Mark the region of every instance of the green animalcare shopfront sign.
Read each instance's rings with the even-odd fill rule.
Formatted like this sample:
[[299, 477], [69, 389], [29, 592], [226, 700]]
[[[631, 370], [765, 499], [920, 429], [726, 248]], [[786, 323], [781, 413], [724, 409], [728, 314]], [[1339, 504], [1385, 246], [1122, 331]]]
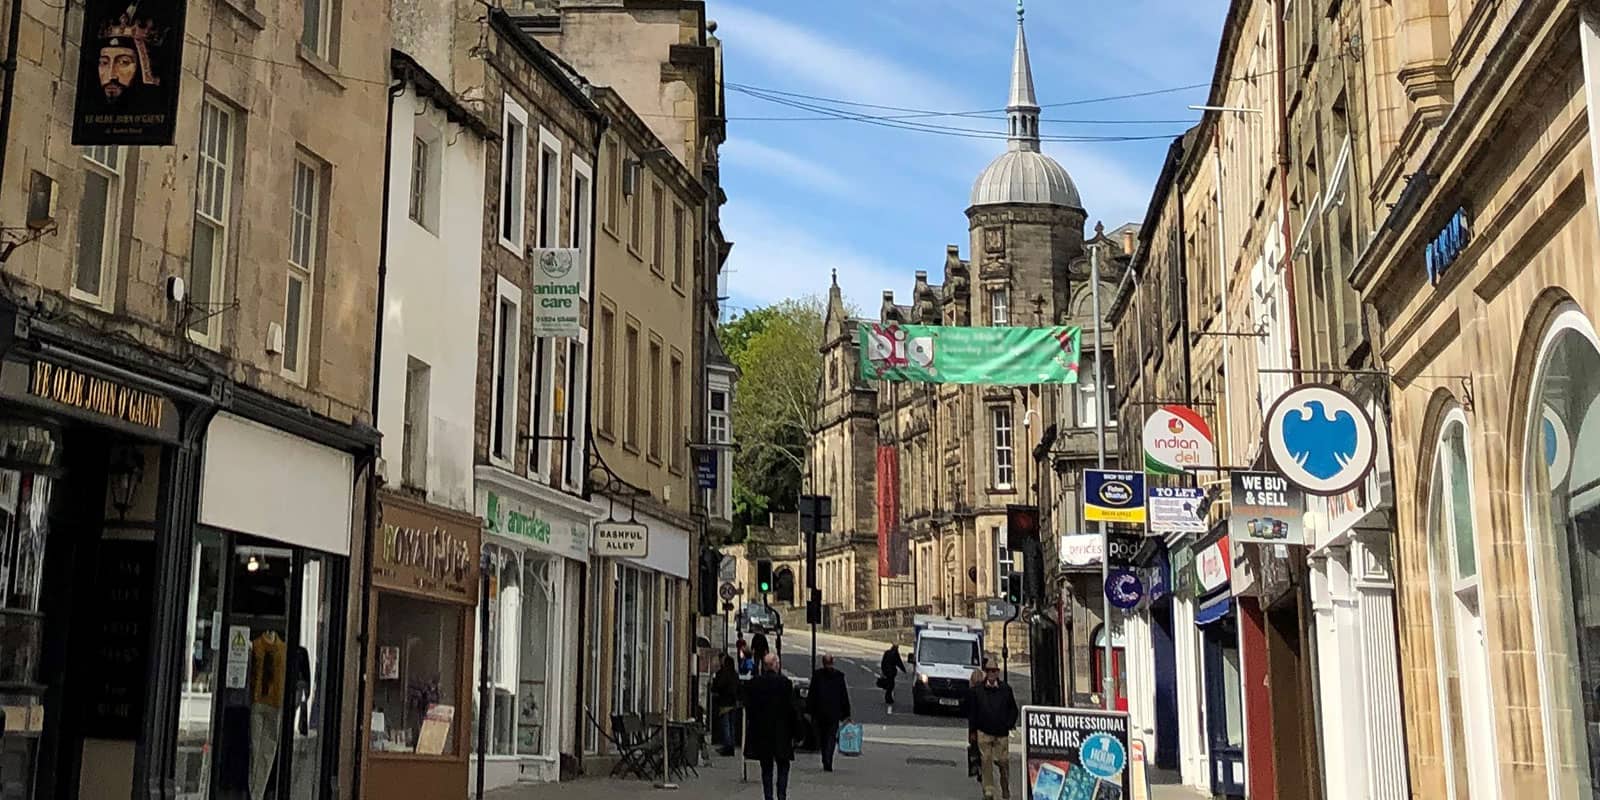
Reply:
[[488, 532], [496, 534], [526, 538], [545, 545], [552, 545], [552, 529], [549, 523], [534, 516], [521, 513], [513, 509], [503, 507], [502, 499], [496, 494], [490, 491], [487, 496], [487, 511], [486, 520]]
[[1037, 328], [1004, 326], [970, 327], [862, 323], [858, 331], [861, 375], [868, 380], [1009, 386], [1044, 384], [1068, 384], [1077, 383], [1081, 341], [1081, 328], [1062, 326]]

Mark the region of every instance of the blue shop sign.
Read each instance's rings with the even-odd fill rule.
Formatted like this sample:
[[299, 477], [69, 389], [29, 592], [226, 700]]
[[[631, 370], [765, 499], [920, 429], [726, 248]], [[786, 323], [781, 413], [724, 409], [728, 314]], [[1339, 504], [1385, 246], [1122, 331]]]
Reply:
[[698, 488], [705, 490], [713, 490], [717, 488], [718, 478], [718, 462], [717, 451], [712, 449], [695, 450], [696, 463], [695, 470]]

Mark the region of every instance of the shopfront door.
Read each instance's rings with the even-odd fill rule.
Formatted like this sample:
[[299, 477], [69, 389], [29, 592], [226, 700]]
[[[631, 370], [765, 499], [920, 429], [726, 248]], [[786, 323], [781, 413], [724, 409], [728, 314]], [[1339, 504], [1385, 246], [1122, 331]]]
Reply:
[[1233, 797], [1243, 797], [1245, 775], [1243, 749], [1244, 741], [1244, 718], [1242, 701], [1241, 664], [1236, 617], [1229, 612], [1203, 627], [1204, 684], [1206, 696], [1206, 720], [1211, 766], [1211, 789], [1214, 794]]

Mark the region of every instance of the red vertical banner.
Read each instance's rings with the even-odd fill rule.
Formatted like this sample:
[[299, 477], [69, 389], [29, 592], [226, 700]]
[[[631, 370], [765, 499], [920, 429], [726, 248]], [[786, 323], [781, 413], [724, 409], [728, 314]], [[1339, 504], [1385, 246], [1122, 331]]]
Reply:
[[880, 445], [877, 450], [876, 461], [876, 498], [878, 529], [878, 574], [881, 579], [895, 577], [902, 559], [896, 548], [905, 549], [899, 535], [900, 523], [898, 449], [890, 445]]

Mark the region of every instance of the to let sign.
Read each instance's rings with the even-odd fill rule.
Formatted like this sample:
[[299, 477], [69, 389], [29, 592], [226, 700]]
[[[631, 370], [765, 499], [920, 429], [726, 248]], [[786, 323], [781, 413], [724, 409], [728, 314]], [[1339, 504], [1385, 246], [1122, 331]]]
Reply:
[[646, 525], [634, 522], [607, 521], [596, 523], [594, 529], [594, 542], [595, 554], [602, 557], [644, 558], [648, 556], [648, 529]]

